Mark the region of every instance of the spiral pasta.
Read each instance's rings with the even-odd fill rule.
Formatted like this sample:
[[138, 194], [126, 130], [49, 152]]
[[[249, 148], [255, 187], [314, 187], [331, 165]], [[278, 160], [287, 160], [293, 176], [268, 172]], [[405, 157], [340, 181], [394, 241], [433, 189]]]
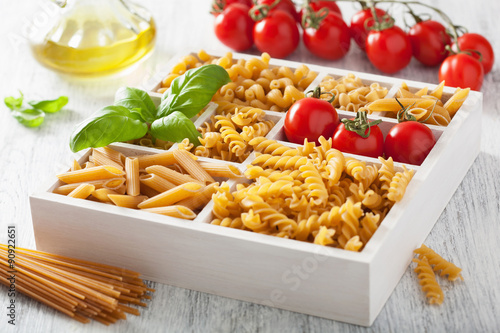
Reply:
[[[256, 158], [246, 167], [245, 176], [250, 182], [236, 184], [231, 192], [227, 184], [221, 185], [220, 190], [214, 195], [213, 224], [231, 227], [234, 219], [241, 217], [244, 228], [255, 232], [354, 251], [361, 251], [374, 234], [394, 203], [387, 198], [391, 185], [403, 193], [407, 182], [400, 179], [409, 181], [410, 177], [405, 178], [404, 171], [410, 173], [414, 172], [405, 168], [398, 175], [391, 160], [380, 159], [380, 165], [371, 164], [351, 158], [332, 148], [331, 139], [319, 138], [320, 145], [306, 142], [303, 146], [293, 148], [263, 137], [255, 137], [248, 143], [256, 150]], [[239, 224], [235, 222], [235, 227], [240, 228]]]
[[275, 125], [273, 121], [264, 119], [265, 113], [260, 109], [249, 107], [240, 107], [233, 103], [223, 103], [219, 114], [211, 116], [209, 120], [205, 121], [202, 125], [197, 128], [202, 135], [199, 146], [195, 147], [187, 141], [179, 144], [179, 148], [185, 149], [197, 156], [207, 157], [235, 162], [243, 162], [253, 150], [253, 146], [249, 144], [253, 139], [266, 136]]
[[432, 269], [426, 257], [419, 259], [415, 258], [412, 260], [418, 264], [413, 270], [418, 274], [419, 283], [428, 300], [430, 304], [442, 304], [444, 299], [444, 294], [435, 277], [434, 271]]
[[462, 269], [458, 267], [452, 263], [443, 258], [433, 250], [422, 243], [421, 247], [413, 251], [415, 252], [421, 260], [424, 256], [427, 258], [429, 263], [433, 268], [435, 272], [440, 274], [440, 276], [448, 275], [448, 280], [453, 281], [459, 279], [463, 280], [461, 273]]

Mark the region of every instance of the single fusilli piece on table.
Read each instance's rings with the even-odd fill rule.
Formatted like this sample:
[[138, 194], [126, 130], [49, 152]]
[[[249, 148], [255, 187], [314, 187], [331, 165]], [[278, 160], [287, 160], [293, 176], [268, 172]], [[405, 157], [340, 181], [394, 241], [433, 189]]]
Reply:
[[420, 259], [424, 257], [428, 259], [429, 264], [432, 266], [434, 271], [442, 276], [448, 275], [448, 280], [453, 281], [460, 279], [463, 281], [463, 278], [461, 274], [462, 269], [458, 267], [452, 263], [443, 258], [433, 250], [422, 243], [422, 246], [414, 251], [415, 255], [416, 253]]
[[428, 260], [425, 256], [420, 259], [419, 258], [415, 258], [412, 260], [418, 264], [414, 269], [417, 274], [422, 290], [425, 294], [430, 304], [442, 304], [444, 299], [444, 294], [436, 279], [434, 272], [428, 261]]

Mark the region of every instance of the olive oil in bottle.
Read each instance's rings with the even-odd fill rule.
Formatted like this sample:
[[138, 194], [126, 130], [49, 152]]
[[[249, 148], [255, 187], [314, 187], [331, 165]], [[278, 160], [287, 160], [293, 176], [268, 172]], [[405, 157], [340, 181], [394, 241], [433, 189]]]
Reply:
[[74, 0], [70, 2], [59, 20], [42, 40], [32, 45], [32, 49], [35, 57], [40, 63], [47, 67], [63, 73], [80, 76], [99, 76], [115, 73], [128, 67], [149, 53], [154, 46], [156, 32], [154, 22], [150, 14], [142, 8], [120, 0]]

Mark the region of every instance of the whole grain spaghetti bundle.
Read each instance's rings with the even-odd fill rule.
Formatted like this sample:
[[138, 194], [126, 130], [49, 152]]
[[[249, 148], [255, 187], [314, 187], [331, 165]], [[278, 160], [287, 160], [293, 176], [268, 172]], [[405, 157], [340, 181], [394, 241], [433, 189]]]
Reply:
[[53, 308], [83, 323], [88, 323], [93, 319], [106, 325], [114, 323], [120, 319], [126, 319], [126, 313], [138, 315], [140, 311], [126, 304], [146, 306], [143, 300], [152, 298], [147, 292], [154, 292], [154, 289], [148, 288], [139, 277], [139, 273], [120, 268], [28, 249], [12, 248], [0, 243], [0, 282], [8, 287], [14, 287], [16, 291], [20, 292]]

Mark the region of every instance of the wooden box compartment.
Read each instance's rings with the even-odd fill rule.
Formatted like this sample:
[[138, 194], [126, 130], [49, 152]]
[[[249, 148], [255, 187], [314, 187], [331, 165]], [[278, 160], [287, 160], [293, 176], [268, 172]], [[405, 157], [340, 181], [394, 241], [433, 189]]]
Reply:
[[[482, 94], [471, 91], [467, 99], [447, 127], [429, 125], [438, 140], [434, 148], [421, 166], [406, 165], [416, 171], [403, 199], [394, 206], [361, 252], [354, 252], [218, 226], [211, 224], [213, 202], [209, 203], [194, 220], [190, 221], [88, 201], [74, 199], [50, 192], [60, 183], [54, 178], [30, 197], [31, 209], [37, 249], [123, 267], [141, 272], [146, 279], [181, 287], [326, 318], [367, 326], [372, 324], [411, 261], [413, 250], [420, 246], [432, 228], [479, 152], [482, 103]], [[317, 85], [325, 75], [343, 76], [351, 72], [368, 82], [378, 82], [389, 88], [388, 97], [392, 97], [403, 81], [394, 78], [310, 65], [319, 75], [310, 86]], [[268, 112], [267, 117], [277, 124], [266, 136], [271, 139], [286, 140], [282, 129], [284, 113]], [[146, 154], [160, 152], [156, 149], [119, 143], [111, 146], [127, 155]], [[397, 120], [382, 116], [369, 117], [384, 120], [380, 127], [385, 136]], [[206, 113], [196, 120], [197, 126], [209, 118], [216, 108], [209, 105]], [[435, 85], [405, 80], [410, 88], [415, 90]], [[298, 63], [271, 59], [272, 65], [296, 67]], [[251, 154], [244, 163], [231, 163], [243, 171], [255, 155]], [[353, 117], [353, 112], [339, 111], [340, 118]], [[444, 87], [444, 96], [452, 96], [454, 88]], [[377, 159], [355, 156], [369, 163], [379, 163]], [[79, 157], [79, 162], [87, 161], [88, 151]], [[247, 59], [252, 56], [235, 54], [234, 57]], [[150, 93], [157, 103], [160, 94]], [[157, 82], [151, 85], [153, 91], [158, 86]]]

